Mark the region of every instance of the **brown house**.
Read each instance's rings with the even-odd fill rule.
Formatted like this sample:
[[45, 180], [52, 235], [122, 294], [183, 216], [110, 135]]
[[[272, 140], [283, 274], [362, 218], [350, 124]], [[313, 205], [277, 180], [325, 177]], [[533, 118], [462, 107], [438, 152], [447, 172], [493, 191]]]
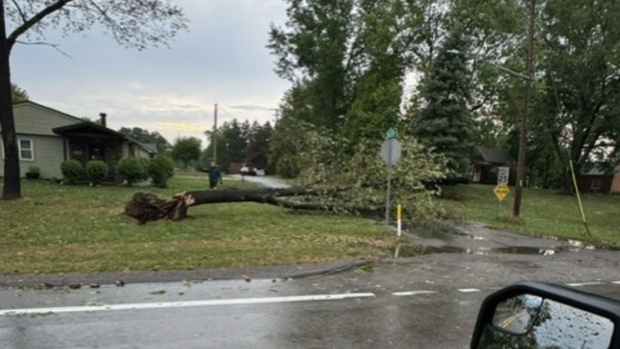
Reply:
[[580, 192], [585, 193], [598, 193], [607, 194], [620, 193], [620, 165], [617, 165], [612, 173], [607, 172], [595, 167], [581, 173], [577, 178], [578, 187]]
[[509, 185], [514, 185], [516, 174], [512, 165], [513, 162], [509, 155], [505, 150], [498, 148], [475, 147], [471, 157], [472, 167], [472, 182], [479, 183], [493, 184], [497, 183], [497, 167], [510, 167]]
[[614, 194], [619, 193], [620, 193], [620, 166], [617, 166], [615, 171], [611, 187], [610, 193]]

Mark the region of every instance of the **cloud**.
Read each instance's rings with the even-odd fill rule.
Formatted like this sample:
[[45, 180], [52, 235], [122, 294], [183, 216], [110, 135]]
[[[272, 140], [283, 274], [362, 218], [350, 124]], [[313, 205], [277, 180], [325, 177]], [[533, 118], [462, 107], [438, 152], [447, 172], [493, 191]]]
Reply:
[[280, 79], [273, 71], [275, 58], [267, 50], [269, 24], [273, 22], [280, 24], [285, 21], [285, 3], [280, 0], [231, 0], [211, 1], [177, 0], [191, 21], [189, 31], [180, 33], [170, 44], [170, 49], [150, 49], [139, 51], [123, 48], [95, 27], [84, 35], [70, 35], [64, 38], [60, 31], [47, 33], [48, 42], [61, 44], [60, 48], [72, 58], [67, 57], [46, 46], [19, 45], [14, 48], [11, 59], [13, 81], [28, 92], [32, 100], [78, 117], [85, 116], [95, 120], [100, 112], [108, 113], [108, 125], [113, 128], [128, 127], [140, 127], [159, 132], [170, 141], [180, 136], [193, 136], [204, 140], [204, 130], [212, 128], [214, 104], [218, 103], [223, 111], [218, 118], [218, 124], [234, 119], [265, 122], [274, 120], [273, 109], [277, 107], [289, 83]]
[[234, 110], [253, 111], [272, 111], [276, 109], [274, 108], [267, 107], [256, 105], [235, 105], [227, 107]]

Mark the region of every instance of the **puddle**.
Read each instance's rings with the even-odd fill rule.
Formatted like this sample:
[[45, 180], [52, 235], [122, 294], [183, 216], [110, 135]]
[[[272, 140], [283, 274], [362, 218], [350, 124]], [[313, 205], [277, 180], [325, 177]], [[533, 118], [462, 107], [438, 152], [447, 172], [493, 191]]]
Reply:
[[571, 253], [577, 253], [584, 250], [595, 249], [590, 245], [578, 248], [570, 246], [550, 248], [544, 248], [524, 246], [514, 246], [491, 248], [482, 247], [475, 249], [463, 248], [455, 246], [441, 246], [401, 245], [394, 250], [394, 258], [401, 258], [412, 257], [422, 255], [447, 253], [456, 254], [474, 254], [478, 255], [501, 254], [511, 254], [534, 255], [552, 256], [558, 253], [566, 252]]
[[[517, 246], [519, 247], [506, 247], [494, 248], [490, 249], [490, 253], [511, 254], [523, 254], [532, 255], [545, 254], [545, 251], [554, 251], [553, 253], [555, 253], [554, 249], [543, 249], [534, 247]], [[547, 252], [550, 253], [552, 252]]]
[[468, 250], [463, 248], [452, 246], [444, 246], [438, 247], [432, 246], [410, 245], [403, 245], [405, 246], [400, 246], [395, 249], [394, 256], [396, 258], [402, 258], [413, 257], [421, 255], [431, 254], [448, 253], [457, 253], [464, 254], [468, 253]]
[[414, 223], [407, 223], [403, 225], [403, 229], [407, 230], [410, 233], [422, 238], [427, 239], [435, 239], [445, 241], [449, 241], [454, 240], [456, 236], [460, 236], [471, 237], [471, 235], [463, 233], [463, 232], [453, 227], [443, 224], [436, 222], [416, 222]]

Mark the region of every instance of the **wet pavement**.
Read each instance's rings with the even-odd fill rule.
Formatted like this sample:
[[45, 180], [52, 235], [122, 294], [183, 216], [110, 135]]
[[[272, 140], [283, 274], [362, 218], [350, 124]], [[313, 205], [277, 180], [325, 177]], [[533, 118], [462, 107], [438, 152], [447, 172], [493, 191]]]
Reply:
[[504, 286], [523, 280], [537, 280], [569, 285], [600, 294], [620, 299], [620, 271], [617, 266], [620, 259], [616, 252], [584, 250], [575, 253], [550, 255], [504, 254], [432, 254], [387, 260], [371, 266], [364, 266], [337, 274], [312, 276], [299, 279], [278, 279], [254, 278], [220, 281], [193, 281], [115, 285], [102, 285], [98, 288], [71, 289], [67, 287], [44, 290], [9, 288], [0, 289], [0, 342], [3, 348], [311, 348], [467, 348], [480, 304], [486, 295]]
[[243, 176], [238, 174], [227, 176], [236, 180], [242, 180], [254, 183], [269, 188], [287, 188], [291, 186], [284, 180], [278, 178], [265, 176], [249, 176], [245, 175]]
[[420, 248], [407, 248], [395, 251], [395, 256], [406, 257], [419, 254], [448, 253], [473, 254], [477, 255], [502, 254], [551, 255], [568, 252], [576, 253], [585, 250], [593, 250], [597, 248], [577, 240], [563, 240], [548, 238], [543, 238], [494, 229], [484, 224], [469, 222], [459, 223], [430, 223], [411, 225], [406, 226], [406, 234], [414, 245], [424, 246]]

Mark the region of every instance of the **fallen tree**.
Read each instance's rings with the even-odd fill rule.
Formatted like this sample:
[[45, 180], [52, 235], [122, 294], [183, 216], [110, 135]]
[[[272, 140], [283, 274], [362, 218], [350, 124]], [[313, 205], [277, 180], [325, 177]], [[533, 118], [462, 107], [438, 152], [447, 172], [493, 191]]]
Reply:
[[[136, 219], [142, 224], [151, 221], [162, 219], [181, 220], [187, 217], [189, 207], [200, 205], [221, 203], [252, 202], [274, 205], [294, 209], [314, 209], [327, 208], [311, 202], [303, 202], [309, 197], [320, 195], [318, 191], [299, 188], [267, 189], [243, 190], [234, 189], [189, 191], [177, 194], [168, 200], [160, 199], [156, 195], [142, 192], [137, 192], [125, 206], [125, 213]], [[284, 200], [285, 197], [298, 197], [297, 201]]]
[[[232, 189], [189, 191], [177, 194], [168, 200], [158, 198], [154, 195], [141, 192], [135, 194], [125, 208], [125, 213], [142, 223], [162, 219], [181, 220], [187, 217], [189, 208], [198, 205], [243, 202], [253, 202], [278, 206], [293, 209], [322, 210], [367, 214], [372, 213], [381, 213], [385, 208], [385, 195], [387, 184], [387, 169], [378, 152], [380, 143], [372, 142], [359, 144], [353, 155], [339, 154], [333, 141], [315, 132], [306, 132], [307, 144], [298, 151], [302, 171], [298, 179], [300, 186], [295, 188], [275, 189], [240, 190]], [[437, 193], [437, 189], [430, 189], [424, 184], [444, 177], [445, 169], [445, 159], [435, 156], [412, 138], [405, 137], [401, 140], [403, 152], [402, 158], [392, 169], [392, 205], [402, 204], [404, 217], [410, 219], [436, 217], [441, 209], [431, 197]]]

